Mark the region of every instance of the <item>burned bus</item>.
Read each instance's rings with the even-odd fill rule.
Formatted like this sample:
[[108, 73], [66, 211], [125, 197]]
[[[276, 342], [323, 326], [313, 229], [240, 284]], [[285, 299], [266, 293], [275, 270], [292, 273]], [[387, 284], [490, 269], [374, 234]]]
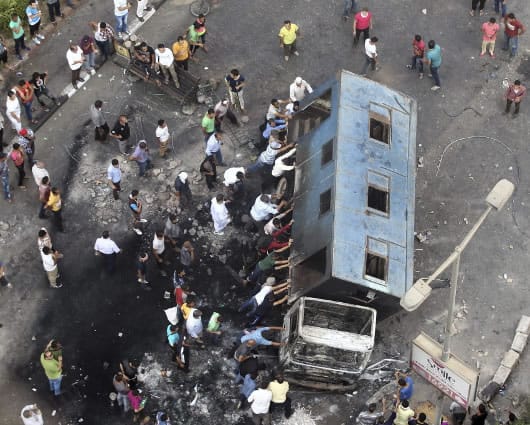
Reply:
[[302, 102], [301, 110], [289, 124], [289, 134], [297, 140], [296, 164], [294, 181], [293, 242], [291, 253], [289, 302], [291, 307], [285, 318], [285, 330], [281, 338], [286, 344], [280, 352], [280, 362], [295, 381], [302, 376], [311, 381], [341, 385], [352, 381], [366, 366], [374, 345], [376, 316], [387, 305], [395, 304], [413, 283], [416, 102], [411, 98], [376, 82], [343, 70], [333, 79], [320, 86]]

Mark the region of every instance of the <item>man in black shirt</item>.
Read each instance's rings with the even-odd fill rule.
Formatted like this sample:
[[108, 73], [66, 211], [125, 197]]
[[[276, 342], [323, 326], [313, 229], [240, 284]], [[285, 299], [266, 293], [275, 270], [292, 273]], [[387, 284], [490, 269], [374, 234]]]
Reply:
[[128, 144], [128, 140], [130, 137], [130, 130], [127, 117], [124, 115], [120, 115], [120, 116], [109, 135], [118, 141], [119, 150], [123, 155], [127, 155], [127, 151], [129, 147]]
[[33, 87], [35, 96], [36, 96], [39, 103], [42, 107], [46, 109], [46, 103], [40, 98], [45, 96], [46, 97], [58, 105], [61, 105], [57, 100], [57, 98], [49, 94], [49, 91], [46, 85], [46, 81], [48, 76], [47, 72], [42, 73], [34, 72], [30, 81]]
[[145, 74], [144, 80], [147, 81], [150, 77], [152, 73], [155, 66], [155, 53], [152, 47], [148, 46], [146, 42], [142, 42], [138, 47], [135, 47], [134, 55], [135, 57], [135, 63], [140, 67], [141, 67]]
[[233, 105], [241, 110], [241, 113], [244, 113], [245, 105], [243, 95], [243, 88], [245, 85], [245, 79], [240, 73], [238, 69], [231, 69], [230, 74], [225, 77], [226, 83], [229, 89], [230, 100]]

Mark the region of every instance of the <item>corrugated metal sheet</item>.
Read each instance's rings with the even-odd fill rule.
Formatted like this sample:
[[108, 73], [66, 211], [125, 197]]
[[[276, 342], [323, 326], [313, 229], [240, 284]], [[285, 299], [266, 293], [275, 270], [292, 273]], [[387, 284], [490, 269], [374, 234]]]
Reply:
[[[293, 284], [291, 299], [295, 298], [333, 277], [399, 297], [412, 285], [414, 235], [416, 101], [383, 85], [343, 70], [337, 78], [322, 85], [303, 103], [305, 107], [331, 89], [331, 115], [316, 128], [298, 139], [294, 220], [294, 263], [298, 265], [292, 269]], [[388, 188], [388, 213], [384, 213], [368, 208], [368, 183], [380, 188]], [[371, 253], [386, 257], [385, 278], [379, 279], [365, 275], [367, 245]], [[317, 279], [313, 275], [311, 281], [304, 280], [304, 268], [314, 254], [326, 249], [326, 266]], [[389, 121], [390, 144], [371, 139], [369, 128], [371, 116], [383, 122]], [[322, 146], [333, 139], [333, 160], [322, 166]], [[321, 194], [331, 189], [331, 210], [320, 215]]]

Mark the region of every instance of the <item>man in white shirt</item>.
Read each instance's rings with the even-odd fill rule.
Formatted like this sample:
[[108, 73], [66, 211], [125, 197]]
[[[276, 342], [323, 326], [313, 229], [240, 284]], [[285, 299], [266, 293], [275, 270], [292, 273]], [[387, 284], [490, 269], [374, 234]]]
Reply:
[[171, 49], [165, 48], [165, 44], [160, 43], [155, 51], [155, 60], [156, 62], [155, 67], [159, 69], [162, 73], [165, 79], [164, 83], [167, 84], [169, 83], [169, 75], [171, 75], [177, 89], [180, 87], [179, 81], [177, 75], [174, 65], [174, 57]]
[[272, 400], [272, 392], [267, 389], [269, 383], [264, 379], [260, 384], [260, 388], [252, 392], [249, 397], [247, 401], [251, 404], [252, 417], [254, 424], [259, 425], [261, 424], [266, 425], [271, 425], [271, 416], [269, 412], [271, 400]]
[[123, 37], [123, 34], [129, 35], [127, 28], [127, 24], [128, 10], [133, 6], [126, 0], [114, 0], [114, 12], [116, 20], [116, 30], [118, 33], [118, 37], [121, 38]]
[[58, 274], [57, 258], [58, 259], [56, 252], [52, 251], [52, 249], [47, 246], [44, 246], [41, 251], [41, 256], [44, 269], [46, 271], [49, 282], [51, 288], [57, 289], [63, 286], [62, 284], [57, 282]]
[[160, 271], [161, 276], [165, 277], [168, 275], [164, 269], [165, 260], [164, 262], [165, 243], [164, 230], [157, 230], [155, 233], [152, 245], [152, 249], [153, 255], [156, 261]]
[[17, 133], [22, 129], [21, 120], [21, 109], [19, 101], [14, 90], [8, 90], [8, 96], [6, 102], [6, 114], [8, 118], [11, 123], [13, 129], [17, 131]]
[[250, 211], [250, 214], [253, 220], [259, 222], [267, 220], [273, 215], [278, 214], [278, 211], [282, 208], [286, 201], [282, 201], [279, 205], [272, 204], [272, 195], [262, 194], [257, 197]]
[[278, 178], [282, 176], [285, 171], [290, 171], [295, 168], [295, 164], [291, 165], [286, 165], [284, 161], [289, 158], [296, 153], [296, 148], [294, 148], [280, 156], [276, 158], [272, 171], [272, 177]]
[[225, 116], [228, 118], [233, 125], [239, 125], [237, 118], [234, 113], [230, 109], [230, 104], [228, 99], [223, 99], [216, 104], [214, 108], [215, 116], [215, 125], [217, 129], [221, 129], [222, 122]]
[[34, 178], [35, 182], [37, 186], [40, 186], [42, 182], [42, 178], [49, 175], [48, 171], [45, 168], [45, 164], [41, 161], [36, 161], [32, 167], [32, 174]]
[[159, 156], [162, 158], [165, 158], [168, 147], [170, 135], [168, 127], [166, 122], [161, 118], [158, 122], [158, 126], [155, 133], [157, 139], [159, 144]]
[[119, 200], [119, 193], [121, 190], [121, 185], [122, 172], [120, 168], [118, 159], [114, 158], [111, 163], [107, 170], [107, 178], [111, 187], [113, 191], [113, 196], [115, 200]]
[[192, 309], [186, 321], [186, 329], [189, 336], [196, 342], [203, 345], [202, 337], [203, 329], [202, 316], [202, 312], [197, 309]]
[[224, 173], [223, 175], [224, 179], [224, 184], [227, 188], [228, 187], [234, 184], [240, 180], [237, 174], [241, 172], [241, 173], [245, 174], [245, 168], [243, 167], [231, 167], [233, 168], [228, 168]]
[[217, 130], [208, 138], [205, 153], [207, 157], [211, 155], [215, 156], [216, 163], [221, 166], [225, 165], [224, 164], [223, 158], [221, 150], [221, 145], [223, 144], [222, 139], [222, 132]]
[[109, 237], [110, 235], [108, 231], [104, 231], [101, 237], [96, 240], [94, 247], [95, 255], [102, 255], [108, 272], [111, 274], [113, 273], [115, 269], [116, 255], [121, 251], [114, 241]]
[[85, 57], [82, 50], [79, 46], [74, 43], [71, 43], [66, 55], [67, 60], [72, 73], [72, 85], [74, 89], [78, 89], [77, 82], [84, 82], [84, 79], [80, 77], [81, 68], [85, 60]]
[[266, 115], [266, 119], [267, 121], [271, 119], [288, 119], [288, 116], [284, 113], [281, 112], [281, 105], [289, 103], [289, 101], [280, 100], [276, 99], [272, 99], [270, 104]]
[[295, 81], [290, 85], [290, 99], [292, 102], [304, 100], [306, 90], [310, 95], [313, 91], [312, 87], [304, 80], [300, 77], [296, 77]]
[[376, 45], [378, 41], [378, 37], [372, 37], [365, 40], [365, 62], [362, 70], [360, 75], [365, 76], [369, 66], [370, 66], [372, 71], [376, 71], [377, 53], [377, 49]]

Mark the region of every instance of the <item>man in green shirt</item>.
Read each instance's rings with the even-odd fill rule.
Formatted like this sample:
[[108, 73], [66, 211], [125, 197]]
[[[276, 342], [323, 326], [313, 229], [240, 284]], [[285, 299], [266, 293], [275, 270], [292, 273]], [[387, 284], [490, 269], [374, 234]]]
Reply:
[[15, 49], [16, 55], [19, 60], [23, 60], [20, 50], [23, 49], [29, 51], [30, 49], [25, 45], [24, 36], [24, 31], [23, 24], [19, 16], [14, 12], [11, 17], [11, 21], [9, 23], [9, 27], [12, 31], [13, 37], [15, 44]]
[[49, 381], [50, 389], [54, 394], [55, 396], [59, 396], [61, 393], [62, 369], [62, 360], [56, 360], [53, 355], [53, 351], [47, 350], [41, 354], [40, 361], [46, 375]]
[[197, 30], [199, 28], [197, 22], [195, 22], [189, 26], [186, 32], [185, 37], [187, 36], [188, 42], [190, 46], [190, 57], [193, 57], [197, 50], [204, 47], [204, 45], [201, 41], [201, 36]]
[[213, 108], [209, 108], [207, 112], [204, 116], [202, 120], [201, 125], [202, 131], [204, 135], [204, 141], [206, 144], [210, 136], [214, 133], [215, 129], [215, 112]]

